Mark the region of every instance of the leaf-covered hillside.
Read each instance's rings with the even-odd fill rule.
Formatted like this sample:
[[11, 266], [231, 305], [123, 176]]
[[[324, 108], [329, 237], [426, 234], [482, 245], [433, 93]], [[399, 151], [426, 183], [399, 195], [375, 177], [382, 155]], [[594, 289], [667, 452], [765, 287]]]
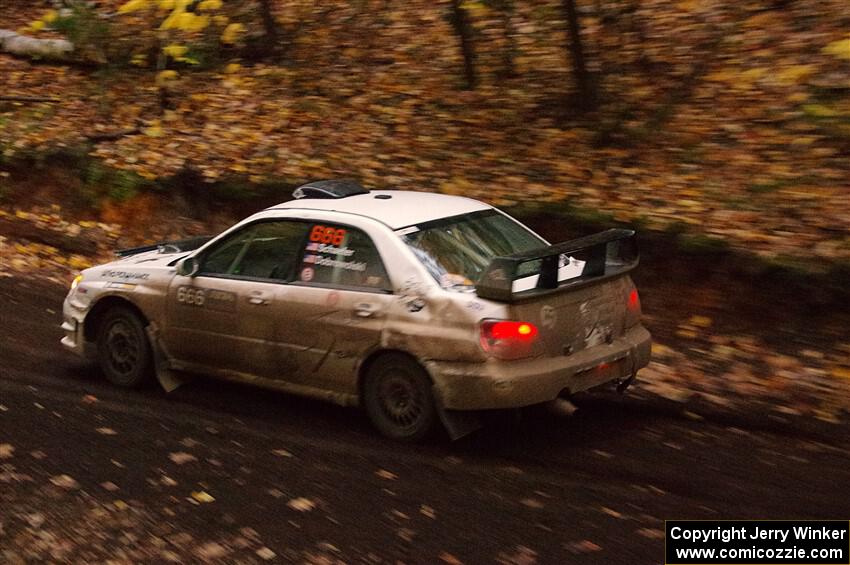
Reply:
[[329, 1], [106, 0], [92, 3], [8, 0], [0, 15], [0, 27], [33, 38], [68, 38], [76, 48], [70, 60], [54, 61], [0, 54], [0, 148], [6, 169], [34, 156], [83, 147], [107, 167], [131, 172], [141, 186], [191, 169], [204, 181], [295, 182], [321, 177], [352, 176], [371, 186], [443, 191], [483, 198], [498, 204], [527, 200], [564, 201], [583, 212], [605, 214], [653, 229], [687, 229], [766, 256], [850, 260], [850, 14], [845, 0], [749, 0], [732, 3], [715, 0], [579, 0], [575, 5], [586, 72], [584, 90], [576, 83], [575, 36], [569, 34], [565, 2], [551, 0]]

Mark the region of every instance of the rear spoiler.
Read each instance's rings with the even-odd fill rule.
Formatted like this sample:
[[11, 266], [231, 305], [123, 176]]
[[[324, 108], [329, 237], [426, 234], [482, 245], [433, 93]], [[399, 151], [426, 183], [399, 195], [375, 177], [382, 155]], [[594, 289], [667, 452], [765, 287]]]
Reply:
[[200, 247], [214, 237], [212, 236], [201, 236], [180, 240], [165, 242], [144, 246], [119, 250], [114, 253], [119, 257], [126, 257], [152, 251], [158, 251], [161, 253], [176, 253], [192, 251]]
[[[513, 302], [552, 292], [556, 292], [619, 276], [635, 268], [639, 261], [635, 231], [626, 229], [610, 229], [603, 232], [537, 249], [512, 255], [493, 258], [475, 286], [477, 295], [482, 298], [503, 302]], [[579, 276], [559, 282], [558, 275], [562, 256], [572, 257], [585, 262], [583, 270]], [[536, 286], [528, 290], [513, 292], [514, 280], [539, 274]]]

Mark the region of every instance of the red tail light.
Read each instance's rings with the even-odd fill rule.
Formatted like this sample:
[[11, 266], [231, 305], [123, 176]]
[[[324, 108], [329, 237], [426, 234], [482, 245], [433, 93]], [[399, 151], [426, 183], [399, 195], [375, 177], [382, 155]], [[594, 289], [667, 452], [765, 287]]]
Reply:
[[626, 326], [630, 327], [635, 325], [639, 322], [641, 314], [641, 304], [639, 294], [636, 288], [632, 288], [629, 293], [627, 301], [628, 312], [627, 315], [627, 322]]
[[480, 341], [482, 349], [500, 359], [516, 359], [530, 356], [532, 352], [532, 346], [538, 336], [538, 328], [533, 324], [528, 322], [497, 320], [482, 320], [480, 327]]

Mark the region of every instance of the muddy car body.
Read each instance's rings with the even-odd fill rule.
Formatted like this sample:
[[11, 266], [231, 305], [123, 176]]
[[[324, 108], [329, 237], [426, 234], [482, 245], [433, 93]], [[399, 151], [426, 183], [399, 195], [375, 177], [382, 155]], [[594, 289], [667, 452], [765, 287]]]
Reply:
[[521, 407], [545, 402], [608, 382], [628, 383], [649, 360], [650, 335], [640, 323], [640, 303], [628, 273], [638, 262], [631, 231], [615, 230], [553, 246], [502, 212], [475, 200], [453, 196], [397, 191], [366, 191], [353, 184], [333, 181], [308, 185], [296, 191], [296, 199], [255, 214], [214, 238], [130, 250], [116, 261], [83, 271], [64, 303], [63, 345], [80, 355], [98, 359], [107, 378], [120, 385], [135, 386], [153, 371], [167, 384], [184, 372], [203, 374], [326, 399], [344, 405], [363, 405], [376, 427], [389, 436], [417, 440], [441, 420], [457, 436], [471, 411]]

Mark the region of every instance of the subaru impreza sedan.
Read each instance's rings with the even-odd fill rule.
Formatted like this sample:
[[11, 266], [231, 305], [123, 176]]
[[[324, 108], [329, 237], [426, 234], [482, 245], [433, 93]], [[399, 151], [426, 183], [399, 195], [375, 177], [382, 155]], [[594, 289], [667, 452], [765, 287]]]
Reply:
[[63, 306], [63, 346], [78, 354], [96, 360], [109, 382], [132, 388], [156, 377], [170, 390], [187, 374], [201, 374], [328, 400], [339, 404], [361, 406], [379, 432], [396, 439], [419, 440], [442, 424], [454, 438], [474, 429], [478, 411], [515, 408], [544, 403], [611, 382], [623, 391], [650, 359], [650, 334], [641, 324], [640, 300], [629, 273], [639, 263], [634, 231], [615, 229], [553, 245], [519, 222], [486, 203], [456, 196], [391, 190], [367, 190], [352, 181], [318, 181], [295, 189], [294, 200], [261, 211], [216, 236], [120, 251], [118, 260], [85, 270], [74, 281]]

